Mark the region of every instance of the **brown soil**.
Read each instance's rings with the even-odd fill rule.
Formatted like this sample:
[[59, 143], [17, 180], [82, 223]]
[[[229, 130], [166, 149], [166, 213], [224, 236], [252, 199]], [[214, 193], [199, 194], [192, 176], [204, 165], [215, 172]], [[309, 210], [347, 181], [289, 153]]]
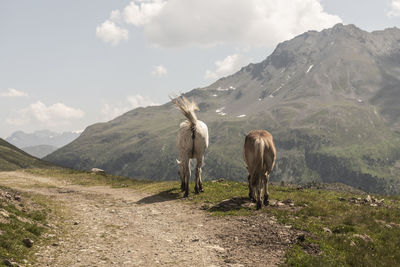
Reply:
[[276, 266], [283, 262], [284, 253], [296, 240], [298, 233], [290, 227], [278, 224], [276, 219], [264, 213], [257, 213], [253, 216], [245, 217], [212, 217], [202, 210], [181, 200], [166, 199], [158, 195], [153, 196], [130, 188], [112, 188], [105, 186], [78, 186], [47, 177], [36, 176], [22, 172], [1, 172], [0, 177], [0, 184], [23, 191], [44, 195], [61, 204], [63, 217], [52, 216], [49, 224], [51, 228], [46, 237], [47, 241], [35, 248], [36, 254], [35, 266], [189, 266]]

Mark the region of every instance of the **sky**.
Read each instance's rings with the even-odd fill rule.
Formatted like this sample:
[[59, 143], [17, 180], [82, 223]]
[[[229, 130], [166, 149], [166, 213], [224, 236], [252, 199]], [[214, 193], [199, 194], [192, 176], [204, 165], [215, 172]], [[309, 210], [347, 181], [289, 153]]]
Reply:
[[168, 101], [168, 96], [207, 86], [220, 78], [234, 73], [247, 64], [260, 62], [269, 56], [277, 44], [309, 30], [320, 30], [331, 27], [337, 23], [353, 24], [366, 31], [382, 30], [391, 27], [400, 27], [400, 0], [198, 0], [84, 0], [55, 1], [51, 0], [0, 0], [0, 137], [4, 138], [19, 130], [29, 132], [46, 129], [58, 132], [67, 131], [81, 131], [91, 124], [108, 121], [136, 107], [162, 104]]

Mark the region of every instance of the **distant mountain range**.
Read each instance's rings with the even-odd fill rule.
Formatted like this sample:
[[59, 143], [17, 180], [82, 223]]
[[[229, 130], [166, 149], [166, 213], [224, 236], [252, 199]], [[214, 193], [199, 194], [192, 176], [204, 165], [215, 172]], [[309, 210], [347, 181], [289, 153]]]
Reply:
[[59, 148], [69, 143], [77, 138], [81, 134], [78, 132], [68, 132], [58, 133], [46, 130], [42, 130], [40, 131], [36, 131], [32, 133], [27, 133], [20, 131], [15, 132], [10, 136], [6, 138], [6, 141], [16, 146], [26, 152], [36, 157], [41, 158], [53, 152]]
[[[268, 129], [273, 135], [277, 147], [278, 159], [271, 180], [301, 183], [316, 182], [341, 182], [370, 192], [396, 194], [400, 192], [400, 29], [394, 28], [368, 33], [354, 26], [339, 24], [320, 32], [310, 31], [279, 44], [273, 53], [260, 63], [248, 65], [235, 74], [221, 79], [205, 88], [194, 89], [185, 95], [198, 103], [200, 110], [198, 117], [208, 125], [210, 134], [210, 145], [206, 155], [206, 164], [203, 169], [205, 178], [213, 179], [223, 177], [234, 180], [246, 180], [246, 171], [242, 157], [242, 148], [245, 134], [252, 129]], [[47, 156], [47, 160], [62, 165], [79, 169], [98, 167], [115, 174], [159, 180], [177, 179], [177, 170], [175, 160], [178, 156], [175, 145], [178, 126], [183, 117], [170, 102], [160, 106], [135, 109], [107, 123], [99, 123], [89, 127], [73, 142]]]

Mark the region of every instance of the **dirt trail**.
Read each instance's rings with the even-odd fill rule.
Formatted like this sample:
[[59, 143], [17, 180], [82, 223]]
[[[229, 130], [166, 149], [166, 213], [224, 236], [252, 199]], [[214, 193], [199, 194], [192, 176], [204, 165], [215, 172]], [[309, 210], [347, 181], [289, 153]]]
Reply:
[[37, 253], [37, 266], [46, 266], [181, 266], [275, 266], [282, 262], [285, 249], [294, 242], [296, 233], [287, 227], [277, 224], [273, 218], [269, 218], [264, 214], [249, 217], [219, 218], [208, 216], [205, 212], [179, 200], [172, 200], [150, 195], [128, 188], [112, 188], [105, 186], [78, 186], [47, 177], [37, 176], [21, 172], [1, 172], [0, 177], [0, 184], [21, 190], [45, 195], [63, 203], [67, 217], [55, 237], [55, 242], [51, 245], [40, 248]]

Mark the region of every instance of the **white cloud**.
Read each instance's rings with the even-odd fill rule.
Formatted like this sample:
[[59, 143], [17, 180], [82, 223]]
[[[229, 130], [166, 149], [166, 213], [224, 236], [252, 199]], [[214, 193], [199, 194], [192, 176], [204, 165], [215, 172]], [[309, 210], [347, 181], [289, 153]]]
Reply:
[[154, 102], [149, 98], [144, 96], [138, 95], [135, 95], [131, 96], [127, 96], [126, 101], [130, 104], [126, 104], [112, 105], [107, 103], [103, 104], [101, 111], [104, 120], [110, 120], [123, 114], [124, 113], [128, 112], [130, 110], [140, 107], [153, 106], [158, 104]]
[[153, 0], [149, 1], [133, 1], [127, 6], [125, 8], [123, 12], [123, 16], [126, 23], [131, 24], [138, 26], [146, 24], [150, 22], [152, 18], [158, 15], [164, 6], [168, 2], [161, 0]]
[[103, 119], [108, 121], [117, 117], [128, 111], [129, 111], [129, 107], [125, 106], [126, 107], [114, 106], [113, 106], [107, 103], [104, 103], [101, 112], [103, 116]]
[[16, 90], [17, 89], [12, 88], [8, 88], [7, 92], [1, 92], [0, 95], [2, 97], [24, 97], [28, 96], [28, 94], [24, 92]]
[[[134, 25], [142, 29], [146, 37], [153, 45], [163, 47], [178, 47], [191, 45], [202, 46], [212, 46], [220, 44], [231, 44], [249, 48], [256, 47], [275, 46], [277, 42], [283, 41], [309, 30], [322, 30], [342, 21], [340, 17], [327, 13], [323, 8], [320, 0], [217, 0], [133, 0], [122, 11], [116, 10], [111, 12], [110, 18], [100, 28], [104, 28], [101, 35], [109, 42], [116, 44], [123, 39], [127, 39], [128, 31], [118, 27], [114, 22], [121, 23], [121, 16], [125, 23]], [[400, 0], [391, 0], [396, 3]]]
[[[217, 1], [211, 0], [171, 0], [166, 2], [155, 13], [145, 12], [141, 4], [141, 15], [136, 14], [135, 19], [125, 21], [138, 26], [142, 25], [147, 38], [155, 45], [166, 47], [176, 47], [190, 45], [210, 46], [220, 44], [231, 44], [247, 46], [269, 46], [274, 45], [278, 42], [289, 39], [305, 31], [312, 30], [322, 30], [342, 21], [338, 16], [329, 14], [323, 10], [320, 0], [282, 0], [278, 1], [272, 0], [221, 0]], [[129, 6], [137, 6], [134, 10], [138, 11], [138, 6], [132, 2]], [[145, 4], [156, 3], [161, 3], [161, 1], [154, 1]]]
[[39, 100], [35, 103], [30, 105], [30, 109], [31, 109], [36, 119], [42, 122], [45, 122], [57, 120], [78, 119], [83, 117], [84, 113], [82, 110], [73, 108], [66, 105], [62, 103], [57, 103], [50, 106], [47, 106]]
[[131, 104], [131, 108], [133, 109], [138, 107], [142, 107], [153, 106], [158, 105], [158, 104], [154, 102], [148, 97], [143, 96], [139, 95], [134, 95], [132, 96], [128, 96], [127, 101]]
[[119, 10], [115, 10], [111, 12], [109, 20], [110, 20], [117, 23], [121, 23], [122, 21], [122, 16]]
[[24, 125], [30, 123], [40, 123], [52, 126], [57, 125], [68, 124], [70, 120], [83, 118], [84, 114], [83, 110], [73, 108], [66, 105], [62, 103], [58, 103], [48, 106], [47, 106], [39, 100], [35, 103], [31, 104], [28, 108], [22, 109], [16, 112], [15, 116], [7, 119], [7, 123], [14, 125]]
[[110, 43], [115, 46], [116, 45], [122, 40], [127, 40], [129, 36], [128, 31], [128, 30], [118, 27], [113, 21], [107, 20], [104, 23], [97, 27], [96, 28], [96, 36], [101, 39], [106, 43]]
[[391, 2], [390, 9], [387, 13], [388, 16], [391, 17], [400, 16], [400, 0], [392, 0]]
[[225, 76], [230, 75], [238, 71], [242, 67], [247, 64], [251, 61], [249, 59], [241, 55], [237, 54], [233, 54], [226, 57], [225, 59], [221, 60], [215, 62], [216, 67], [216, 71], [207, 70], [205, 74], [205, 79], [216, 79]]
[[159, 66], [154, 66], [152, 73], [152, 75], [157, 77], [160, 78], [167, 75], [168, 73], [167, 69], [162, 65], [157, 65]]

